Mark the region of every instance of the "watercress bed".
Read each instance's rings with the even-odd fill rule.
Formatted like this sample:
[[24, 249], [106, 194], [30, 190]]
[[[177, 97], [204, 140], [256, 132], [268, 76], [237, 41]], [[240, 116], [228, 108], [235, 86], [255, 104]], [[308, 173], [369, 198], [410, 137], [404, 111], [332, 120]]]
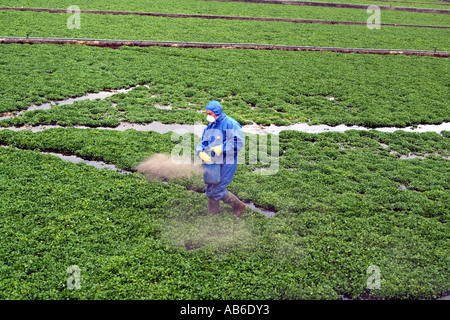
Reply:
[[[24, 36], [28, 34], [32, 37], [96, 39], [180, 41], [195, 42], [220, 43], [248, 43], [327, 47], [418, 50], [429, 50], [448, 51], [448, 44], [445, 40], [450, 33], [449, 29], [418, 28], [385, 26], [378, 30], [370, 29], [365, 25], [296, 24], [298, 23], [236, 20], [216, 20], [192, 18], [192, 19], [160, 17], [113, 15], [101, 15], [83, 14], [83, 27], [78, 29], [67, 29], [68, 13], [0, 11], [1, 20], [7, 20], [9, 24], [1, 24], [0, 29], [2, 36]], [[22, 23], [25, 18], [28, 24]]]
[[[5, 224], [2, 250], [5, 257], [1, 273], [15, 276], [2, 278], [5, 298], [72, 298], [229, 299], [313, 299], [367, 296], [382, 298], [431, 298], [447, 289], [446, 258], [449, 248], [448, 227], [449, 211], [449, 162], [439, 155], [448, 155], [448, 131], [442, 136], [435, 134], [361, 132], [311, 134], [282, 132], [280, 139], [281, 169], [273, 176], [264, 176], [245, 165], [239, 165], [237, 179], [229, 188], [245, 200], [276, 209], [278, 213], [271, 219], [247, 208], [243, 220], [237, 220], [226, 207], [221, 216], [207, 216], [205, 206], [207, 200], [203, 194], [191, 191], [202, 189], [201, 177], [175, 180], [166, 184], [156, 181], [147, 181], [139, 174], [124, 175], [105, 169], [101, 170], [81, 164], [66, 163], [58, 158], [36, 152], [47, 148], [64, 152], [73, 152], [87, 158], [102, 159], [123, 168], [130, 168], [148, 155], [166, 151], [168, 135], [139, 131], [111, 132], [106, 130], [61, 128], [35, 133], [4, 130], [0, 131], [3, 144], [37, 151], [25, 151], [1, 148], [2, 218]], [[75, 264], [83, 270], [84, 282], [81, 290], [68, 291], [64, 287], [65, 268]], [[381, 269], [381, 290], [368, 290], [366, 269], [373, 264]], [[437, 152], [426, 159], [400, 160], [399, 154]], [[131, 145], [142, 146], [139, 157]], [[408, 189], [399, 189], [403, 183]]]
[[[131, 122], [150, 122], [156, 120], [168, 123], [178, 122], [191, 123], [203, 118], [197, 113], [210, 99], [221, 101], [227, 113], [241, 123], [273, 124], [282, 125], [303, 122], [334, 125], [340, 124], [361, 125], [370, 127], [387, 126], [403, 127], [421, 123], [435, 124], [450, 121], [450, 108], [447, 103], [446, 76], [446, 59], [429, 57], [363, 55], [323, 52], [277, 52], [273, 51], [184, 49], [170, 48], [122, 48], [118, 50], [77, 46], [41, 45], [37, 46], [1, 45], [0, 84], [1, 89], [0, 112], [14, 111], [35, 104], [101, 91], [106, 88], [113, 89], [128, 88], [138, 84], [147, 84], [150, 88], [141, 86], [126, 94], [118, 94], [110, 99], [111, 105], [100, 102], [84, 102], [25, 113], [22, 118], [0, 120], [1, 126], [46, 123], [101, 125], [116, 126], [120, 116]], [[157, 109], [158, 105], [171, 106], [173, 110]]]
[[[423, 133], [366, 131], [326, 132], [318, 134], [289, 131], [267, 136], [246, 135], [246, 147], [229, 190], [249, 205], [239, 220], [229, 206], [222, 205], [220, 215], [208, 216], [202, 176], [161, 180], [148, 178], [135, 170], [135, 166], [152, 154], [171, 154], [181, 141], [172, 133], [115, 129], [125, 122], [145, 124], [157, 121], [175, 126], [205, 121], [204, 105], [213, 99], [221, 102], [224, 111], [242, 124], [288, 125], [297, 123], [364, 126], [370, 128], [444, 123], [449, 121], [447, 59], [433, 57], [218, 49], [142, 48], [123, 47], [118, 49], [65, 45], [4, 45], [0, 45], [0, 248], [0, 299], [166, 300], [374, 299], [434, 299], [449, 295], [450, 218], [449, 131]], [[384, 26], [379, 30], [363, 26], [256, 21], [192, 19], [82, 14], [80, 30], [67, 28], [68, 13], [0, 11], [2, 36], [95, 37], [110, 39], [143, 39], [367, 47], [393, 49], [448, 50], [448, 29]], [[229, 2], [141, 0], [129, 1], [81, 0], [76, 3], [81, 9], [270, 17], [367, 22], [367, 10]], [[447, 15], [382, 10], [380, 22], [448, 26]], [[57, 105], [45, 110], [27, 110], [31, 106], [101, 91], [134, 88], [104, 99]], [[278, 149], [270, 144], [270, 154], [279, 166], [269, 175], [263, 174], [269, 165], [253, 159], [251, 142], [262, 144], [278, 141]], [[3, 1], [1, 6], [49, 7], [65, 9], [75, 3], [64, 0]], [[49, 152], [105, 162], [127, 172], [66, 161]], [[195, 146], [196, 135], [184, 134], [182, 142]], [[47, 123], [51, 128], [36, 133], [27, 128]], [[254, 209], [254, 205], [272, 212], [269, 217]], [[430, 7], [441, 7], [437, 0], [428, 0]], [[187, 156], [194, 157], [193, 148], [187, 148]], [[426, 4], [404, 3], [412, 7]]]
[[[160, 0], [145, 0], [114, 2], [103, 0], [77, 0], [77, 6], [83, 10], [103, 10], [172, 13], [189, 14], [204, 14], [234, 16], [265, 17], [273, 17], [299, 19], [354, 21], [366, 22], [370, 14], [365, 10], [341, 8], [334, 8], [307, 6], [291, 6], [251, 3], [222, 2], [187, 0], [179, 2]], [[434, 25], [448, 25], [448, 21], [443, 14], [424, 14], [418, 13], [386, 10], [382, 12], [382, 21], [388, 23]], [[6, 0], [3, 6], [33, 8], [53, 8], [66, 9], [75, 4], [66, 0], [15, 0], [13, 4]], [[410, 1], [401, 3], [402, 7], [420, 7], [446, 9], [446, 6], [437, 0], [428, 0], [426, 5], [419, 2], [415, 3]], [[383, 1], [381, 5], [390, 6], [399, 6], [399, 3], [391, 3]], [[345, 3], [355, 2], [363, 3], [363, 0], [350, 0]], [[437, 5], [429, 4], [436, 1]]]

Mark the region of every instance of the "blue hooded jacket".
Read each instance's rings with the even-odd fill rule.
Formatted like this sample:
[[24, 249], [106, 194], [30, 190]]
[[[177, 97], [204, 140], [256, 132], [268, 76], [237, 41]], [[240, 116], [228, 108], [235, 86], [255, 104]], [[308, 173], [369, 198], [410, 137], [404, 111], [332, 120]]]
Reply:
[[[215, 122], [209, 124], [204, 130], [202, 136], [202, 142], [197, 146], [196, 151], [197, 156], [202, 151], [207, 152], [211, 151], [212, 162], [221, 164], [221, 181], [217, 184], [207, 184], [205, 190], [208, 197], [220, 200], [224, 197], [227, 191], [226, 187], [233, 179], [237, 165], [237, 158], [239, 150], [245, 146], [245, 139], [242, 132], [242, 126], [234, 119], [222, 112], [222, 108], [219, 102], [212, 100], [207, 104], [206, 109], [211, 111], [218, 117]], [[219, 145], [222, 145], [223, 154], [220, 156], [215, 155], [211, 148]]]

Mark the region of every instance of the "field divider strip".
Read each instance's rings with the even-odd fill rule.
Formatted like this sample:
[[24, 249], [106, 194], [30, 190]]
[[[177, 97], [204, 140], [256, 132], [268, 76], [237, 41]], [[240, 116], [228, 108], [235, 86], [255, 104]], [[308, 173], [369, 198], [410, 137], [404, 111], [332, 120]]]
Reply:
[[[93, 14], [118, 15], [133, 15], [159, 17], [182, 18], [215, 19], [230, 20], [258, 21], [273, 22], [307, 23], [322, 24], [353, 25], [367, 25], [367, 22], [363, 22], [324, 20], [302, 19], [281, 18], [263, 17], [235, 16], [210, 15], [196, 14], [186, 14], [164, 13], [117, 11], [91, 10], [80, 10], [80, 13]], [[22, 11], [37, 12], [60, 13], [67, 13], [67, 10], [63, 9], [43, 8], [30, 8], [8, 7], [0, 7], [0, 11]], [[384, 23], [380, 23], [381, 26], [404, 27], [436, 28], [446, 29], [450, 28], [450, 26], [417, 25], [405, 24]]]
[[322, 51], [344, 53], [373, 54], [384, 55], [403, 55], [430, 56], [444, 58], [450, 57], [450, 52], [444, 51], [411, 50], [393, 49], [375, 49], [353, 48], [320, 47], [312, 46], [297, 46], [281, 45], [259, 44], [233, 43], [212, 43], [190, 42], [166, 41], [136, 40], [118, 40], [96, 39], [60, 38], [12, 37], [0, 37], [0, 44], [57, 44], [62, 45], [66, 44], [95, 46], [100, 47], [107, 47], [115, 49], [125, 46], [151, 47], [152, 46], [166, 47], [185, 48], [218, 49], [236, 49], [269, 50], [294, 51]]
[[[301, 1], [270, 0], [204, 0], [200, 0], [203, 1], [230, 2], [252, 3], [263, 4], [290, 5], [310, 6], [327, 7], [337, 8], [360, 9], [367, 9], [369, 5], [360, 4], [342, 3], [319, 2]], [[450, 14], [450, 10], [444, 9], [423, 8], [409, 7], [385, 6], [377, 6], [381, 10], [401, 11], [422, 13], [443, 14]]]

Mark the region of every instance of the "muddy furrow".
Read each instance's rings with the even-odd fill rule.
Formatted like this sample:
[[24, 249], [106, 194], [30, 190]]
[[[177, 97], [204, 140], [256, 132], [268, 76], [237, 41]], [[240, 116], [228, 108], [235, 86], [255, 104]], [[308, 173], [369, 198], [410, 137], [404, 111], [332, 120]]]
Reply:
[[[363, 4], [339, 3], [317, 2], [302, 1], [266, 0], [201, 0], [204, 1], [231, 2], [255, 3], [262, 4], [269, 4], [290, 5], [311, 6], [326, 7], [341, 8], [358, 9], [362, 9], [367, 10], [368, 6]], [[443, 14], [450, 14], [450, 10], [444, 9], [422, 8], [408, 7], [386, 6], [377, 6], [381, 10], [401, 11], [422, 13]]]
[[389, 49], [374, 49], [352, 48], [318, 47], [259, 44], [220, 43], [177, 42], [175, 41], [157, 41], [135, 40], [114, 40], [92, 39], [47, 38], [10, 37], [0, 37], [0, 44], [55, 44], [62, 45], [66, 44], [77, 45], [83, 45], [112, 48], [117, 49], [123, 46], [130, 46], [148, 47], [155, 46], [164, 47], [187, 48], [216, 49], [241, 49], [264, 50], [301, 51], [322, 51], [342, 53], [374, 54], [383, 55], [404, 55], [427, 56], [446, 58], [450, 56], [450, 52], [442, 51], [409, 50]]
[[[235, 16], [208, 15], [196, 14], [184, 14], [162, 13], [139, 12], [119, 11], [88, 10], [87, 10], [80, 10], [80, 13], [114, 15], [135, 15], [146, 16], [161, 17], [184, 18], [216, 19], [231, 20], [259, 21], [274, 22], [304, 23], [317, 24], [326, 24], [349, 25], [359, 25], [366, 26], [367, 22], [340, 21], [326, 20], [295, 19], [281, 18], [259, 17]], [[37, 12], [61, 13], [65, 13], [68, 11], [63, 9], [41, 8], [29, 8], [7, 7], [0, 7], [0, 10], [28, 11]], [[415, 25], [405, 24], [380, 23], [381, 26], [406, 27], [433, 28], [446, 29], [450, 28], [450, 26]]]

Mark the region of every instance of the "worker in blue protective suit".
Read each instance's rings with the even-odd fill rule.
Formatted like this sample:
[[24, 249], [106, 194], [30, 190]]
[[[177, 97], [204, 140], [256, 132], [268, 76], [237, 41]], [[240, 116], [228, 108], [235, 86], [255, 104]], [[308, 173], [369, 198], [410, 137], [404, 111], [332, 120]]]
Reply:
[[[197, 145], [196, 153], [203, 162], [208, 163], [220, 163], [220, 182], [217, 184], [207, 184], [205, 190], [208, 200], [208, 214], [215, 214], [219, 213], [219, 204], [221, 199], [226, 204], [232, 206], [234, 215], [240, 217], [246, 206], [246, 205], [233, 194], [226, 189], [227, 185], [232, 181], [237, 167], [237, 156], [239, 151], [245, 144], [245, 139], [243, 135], [241, 125], [234, 119], [222, 112], [222, 108], [219, 102], [212, 100], [206, 105], [207, 118], [209, 123], [202, 133], [202, 142]], [[211, 156], [207, 154], [210, 152]]]

